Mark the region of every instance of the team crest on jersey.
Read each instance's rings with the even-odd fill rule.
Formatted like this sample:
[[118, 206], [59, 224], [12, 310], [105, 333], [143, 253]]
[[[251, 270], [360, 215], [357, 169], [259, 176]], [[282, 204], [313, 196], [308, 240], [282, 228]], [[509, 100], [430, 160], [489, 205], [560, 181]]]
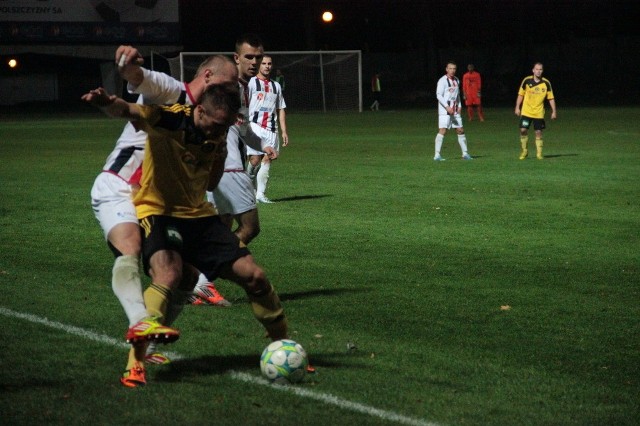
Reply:
[[257, 99], [260, 101], [262, 101], [264, 98], [264, 94], [262, 93], [260, 93], [257, 95]]
[[454, 88], [450, 88], [448, 89], [450, 93], [454, 93], [456, 89]]
[[182, 246], [183, 239], [180, 233], [176, 228], [172, 227], [167, 227], [166, 231], [166, 235], [168, 242], [169, 242], [173, 245]]

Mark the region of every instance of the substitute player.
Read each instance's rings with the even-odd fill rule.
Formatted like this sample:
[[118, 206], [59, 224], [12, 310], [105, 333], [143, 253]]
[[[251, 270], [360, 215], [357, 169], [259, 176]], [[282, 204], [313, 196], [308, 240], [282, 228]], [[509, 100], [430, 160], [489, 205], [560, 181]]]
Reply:
[[[280, 129], [282, 138], [282, 145], [287, 146], [289, 142], [286, 123], [286, 105], [280, 84], [270, 79], [272, 67], [272, 56], [264, 55], [257, 75], [250, 80], [248, 85], [249, 93], [249, 118], [253, 131], [279, 154], [280, 144], [278, 129]], [[263, 152], [247, 147], [248, 161], [247, 170], [251, 178], [256, 180], [256, 201], [262, 203], [274, 203], [265, 194], [269, 178], [269, 173], [271, 165], [271, 159]]]
[[482, 81], [480, 73], [477, 72], [473, 64], [468, 64], [467, 69], [468, 70], [463, 76], [462, 82], [463, 84], [463, 96], [467, 109], [469, 121], [473, 121], [474, 112], [474, 108], [477, 109], [478, 117], [481, 122], [484, 122], [484, 117], [481, 102], [481, 95]]
[[446, 66], [446, 74], [438, 80], [436, 91], [436, 95], [438, 102], [439, 124], [439, 131], [435, 139], [435, 152], [434, 161], [441, 161], [445, 160], [440, 153], [447, 130], [451, 128], [455, 128], [458, 138], [458, 142], [462, 152], [462, 157], [465, 161], [473, 159], [469, 154], [467, 148], [466, 138], [462, 122], [461, 109], [460, 84], [459, 80], [456, 76], [457, 65], [453, 62], [449, 61]]
[[551, 119], [554, 120], [557, 118], [556, 105], [551, 85], [548, 79], [542, 77], [543, 71], [543, 64], [538, 62], [533, 65], [532, 75], [524, 78], [521, 83], [519, 89], [515, 107], [515, 115], [520, 116], [520, 139], [522, 151], [519, 159], [522, 160], [526, 159], [528, 155], [528, 129], [533, 124], [535, 135], [535, 141], [537, 152], [537, 159], [541, 160], [544, 158], [543, 153], [543, 144], [542, 133], [546, 126], [544, 118], [545, 114], [544, 101], [547, 99], [552, 110]]

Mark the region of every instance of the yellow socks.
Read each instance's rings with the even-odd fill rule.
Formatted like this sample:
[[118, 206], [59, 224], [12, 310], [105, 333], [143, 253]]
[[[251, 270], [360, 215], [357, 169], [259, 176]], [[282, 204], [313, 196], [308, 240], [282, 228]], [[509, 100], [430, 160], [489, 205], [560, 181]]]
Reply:
[[149, 315], [157, 318], [160, 323], [164, 324], [164, 318], [166, 315], [168, 305], [171, 295], [171, 289], [157, 284], [153, 283], [144, 291], [144, 298], [147, 311]]
[[542, 150], [543, 152], [543, 140], [541, 139], [536, 139], [535, 144], [536, 142], [537, 154], [537, 159], [541, 160], [544, 158], [543, 155]]
[[254, 315], [262, 324], [265, 328], [269, 336], [272, 340], [278, 340], [288, 338], [288, 327], [286, 317], [278, 296], [270, 284], [268, 292], [257, 295], [248, 294]]
[[519, 158], [520, 160], [524, 160], [528, 155], [528, 151], [527, 147], [528, 143], [528, 136], [521, 136], [520, 139], [521, 146], [522, 150], [521, 154]]

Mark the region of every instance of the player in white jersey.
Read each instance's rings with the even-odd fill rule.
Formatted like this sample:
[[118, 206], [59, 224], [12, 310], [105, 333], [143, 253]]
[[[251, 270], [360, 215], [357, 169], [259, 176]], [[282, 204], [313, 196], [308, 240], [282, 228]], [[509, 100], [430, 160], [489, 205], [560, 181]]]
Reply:
[[[289, 142], [286, 123], [286, 105], [280, 84], [270, 79], [272, 67], [272, 56], [264, 55], [257, 75], [250, 80], [248, 85], [249, 91], [249, 119], [253, 131], [257, 134], [279, 153], [280, 145], [278, 130], [281, 129], [283, 146], [287, 146]], [[271, 159], [262, 152], [247, 148], [248, 159], [247, 170], [251, 178], [256, 181], [256, 201], [263, 203], [273, 203], [265, 196], [271, 164]]]
[[247, 83], [252, 77], [256, 75], [264, 52], [262, 41], [255, 34], [245, 34], [236, 40], [234, 59], [237, 65], [241, 100], [240, 119], [236, 126], [231, 127], [227, 136], [227, 154], [224, 173], [219, 185], [212, 193], [208, 193], [209, 200], [214, 203], [223, 222], [232, 228], [234, 219], [238, 226], [234, 231], [240, 240], [247, 244], [260, 233], [260, 226], [253, 185], [249, 176], [245, 170], [246, 152], [245, 144], [252, 145], [254, 149], [268, 151], [272, 160], [278, 156], [275, 151], [258, 138], [257, 144], [252, 139], [256, 136], [252, 131], [247, 118], [249, 113], [249, 103]]
[[454, 62], [449, 61], [446, 66], [446, 74], [438, 80], [436, 94], [438, 102], [439, 124], [439, 131], [435, 139], [435, 161], [444, 161], [440, 153], [445, 135], [448, 129], [452, 128], [456, 129], [458, 140], [462, 153], [462, 159], [469, 160], [473, 159], [468, 153], [461, 113], [462, 106], [460, 92], [460, 82], [456, 75], [457, 66]]
[[[143, 338], [151, 332], [156, 325], [149, 318], [144, 301], [139, 270], [139, 258], [141, 246], [140, 228], [132, 201], [132, 190], [139, 182], [145, 142], [147, 135], [143, 131], [137, 132], [131, 123], [127, 123], [113, 150], [108, 157], [102, 172], [96, 178], [91, 193], [93, 209], [110, 247], [116, 257], [112, 273], [112, 288], [128, 316], [130, 328], [125, 339], [133, 341]], [[141, 67], [142, 57], [136, 49], [130, 46], [120, 46], [116, 51], [116, 63], [123, 78], [129, 82], [127, 88], [132, 93], [139, 94], [137, 103], [148, 104], [173, 103], [177, 102], [194, 103], [208, 85], [218, 83], [233, 83], [237, 78], [237, 72], [233, 64], [221, 57], [215, 59], [211, 58], [201, 65], [195, 78], [189, 83], [182, 83], [165, 74], [149, 71]]]

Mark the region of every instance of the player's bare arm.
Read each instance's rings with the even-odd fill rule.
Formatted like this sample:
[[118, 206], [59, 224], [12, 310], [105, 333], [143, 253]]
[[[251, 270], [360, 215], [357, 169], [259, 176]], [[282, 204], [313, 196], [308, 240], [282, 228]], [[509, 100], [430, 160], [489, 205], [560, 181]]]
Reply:
[[[518, 95], [516, 102], [515, 108], [514, 113], [515, 111], [515, 115], [519, 116], [521, 115], [521, 111], [520, 107], [523, 101], [524, 97], [520, 95]], [[554, 109], [555, 111], [555, 108]]]
[[122, 45], [117, 48], [115, 55], [115, 59], [119, 73], [123, 79], [129, 82], [135, 86], [137, 86], [141, 84], [144, 78], [143, 72], [140, 67], [144, 64], [144, 59], [138, 50], [132, 46]]
[[279, 109], [278, 111], [279, 125], [280, 126], [282, 142], [283, 146], [287, 146], [289, 142], [288, 134], [287, 131], [286, 118], [286, 114], [285, 109]]
[[92, 90], [81, 97], [82, 100], [89, 103], [94, 106], [101, 109], [106, 114], [112, 117], [123, 118], [133, 121], [140, 118], [140, 112], [136, 104], [129, 103], [115, 95], [109, 95], [104, 88], [99, 88]]
[[557, 117], [556, 108], [556, 104], [554, 99], [552, 99], [548, 101], [552, 110], [551, 117], [552, 120], [555, 120]]

